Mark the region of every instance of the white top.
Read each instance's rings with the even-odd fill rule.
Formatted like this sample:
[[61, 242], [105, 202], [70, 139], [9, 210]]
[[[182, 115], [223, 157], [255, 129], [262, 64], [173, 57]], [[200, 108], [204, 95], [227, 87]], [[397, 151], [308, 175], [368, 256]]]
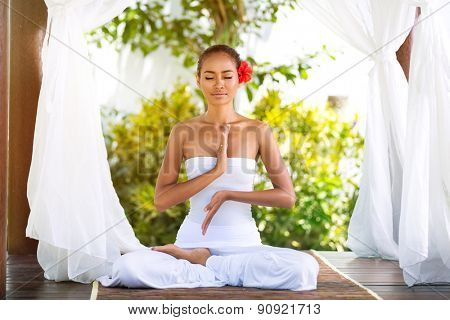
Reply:
[[[256, 160], [248, 158], [227, 158], [227, 168], [226, 172], [202, 190], [190, 198], [190, 209], [177, 234], [175, 245], [186, 248], [189, 247], [199, 247], [218, 248], [228, 246], [247, 246], [262, 245], [260, 235], [252, 215], [250, 204], [229, 200], [223, 203], [215, 214], [208, 227], [205, 236], [201, 232], [201, 226], [206, 215], [204, 208], [210, 201], [213, 195], [220, 190], [249, 191], [253, 191], [253, 185], [256, 172]], [[187, 159], [185, 162], [188, 179], [190, 180], [200, 175], [213, 169], [217, 161], [216, 157], [200, 156]]]

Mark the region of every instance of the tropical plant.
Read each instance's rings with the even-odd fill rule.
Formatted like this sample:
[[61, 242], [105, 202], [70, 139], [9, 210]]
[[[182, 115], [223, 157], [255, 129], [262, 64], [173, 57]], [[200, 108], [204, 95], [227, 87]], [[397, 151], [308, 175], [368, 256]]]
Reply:
[[[358, 192], [357, 181], [362, 155], [363, 141], [352, 122], [341, 121], [335, 110], [328, 108], [309, 107], [301, 103], [282, 104], [278, 91], [271, 90], [258, 102], [252, 116], [269, 124], [275, 135], [294, 184], [297, 202], [293, 209], [253, 206], [252, 210], [265, 244], [303, 249], [310, 248], [328, 250], [344, 250], [348, 223]], [[126, 115], [118, 118], [117, 112], [109, 116], [116, 121], [106, 122], [105, 132], [113, 182], [126, 213], [139, 239], [146, 245], [158, 245], [174, 242], [177, 231], [189, 209], [188, 203], [175, 206], [162, 213], [158, 213], [154, 206], [154, 187], [163, 158], [170, 130], [176, 123], [197, 115], [201, 112], [192, 101], [193, 93], [186, 84], [177, 84], [173, 92], [143, 102], [139, 113]], [[255, 185], [255, 190], [272, 188], [262, 162], [258, 162], [258, 181]], [[187, 178], [183, 165], [179, 179], [184, 182]], [[346, 170], [341, 169], [345, 164]]]
[[[275, 23], [281, 8], [299, 9], [296, 5], [299, 0], [220, 0], [216, 1], [200, 0], [192, 1], [180, 0], [181, 10], [179, 16], [167, 12], [166, 0], [141, 0], [108, 23], [90, 33], [90, 40], [101, 47], [103, 40], [115, 44], [118, 51], [129, 45], [134, 50], [139, 50], [146, 56], [160, 47], [168, 48], [174, 57], [181, 57], [183, 64], [186, 68], [192, 68], [203, 50], [213, 44], [223, 43], [235, 48], [244, 45], [244, 36], [250, 34], [259, 34], [264, 23]], [[320, 56], [334, 57], [324, 45], [320, 50], [299, 57], [291, 63], [274, 65], [266, 61], [257, 61], [251, 56], [243, 57], [251, 63], [254, 70], [254, 79], [246, 88], [248, 99], [252, 101], [254, 94], [265, 81], [271, 81], [278, 82], [282, 79], [295, 84], [297, 80], [306, 79], [311, 68], [313, 60]], [[195, 91], [200, 97], [202, 93]]]
[[[363, 140], [355, 127], [356, 117], [353, 122], [341, 121], [337, 111], [326, 106], [323, 108], [307, 106], [300, 102], [283, 105], [278, 91], [268, 91], [267, 95], [257, 104], [252, 116], [269, 124], [278, 142], [283, 147], [283, 158], [289, 169], [296, 193], [297, 203], [293, 209], [285, 209], [254, 206], [253, 210], [264, 241], [273, 245], [294, 247], [299, 249], [344, 250], [346, 241], [348, 224], [359, 190], [357, 184], [362, 160]], [[265, 189], [272, 186], [267, 177], [256, 185], [255, 189]], [[259, 171], [264, 172], [263, 164], [259, 163]]]
[[[171, 129], [176, 123], [198, 115], [200, 111], [195, 104], [191, 101], [192, 93], [189, 86], [178, 83], [170, 94], [163, 93], [158, 97], [147, 100], [143, 100], [141, 109], [138, 113], [121, 115], [116, 111], [109, 113], [104, 112], [105, 139], [108, 152], [112, 178], [118, 196], [129, 220], [141, 242], [150, 245], [174, 242], [176, 233], [188, 209], [188, 204], [181, 204], [173, 207], [162, 213], [158, 213], [154, 205], [155, 187], [159, 169], [163, 160], [168, 137]], [[184, 168], [180, 174], [180, 179], [187, 179]]]

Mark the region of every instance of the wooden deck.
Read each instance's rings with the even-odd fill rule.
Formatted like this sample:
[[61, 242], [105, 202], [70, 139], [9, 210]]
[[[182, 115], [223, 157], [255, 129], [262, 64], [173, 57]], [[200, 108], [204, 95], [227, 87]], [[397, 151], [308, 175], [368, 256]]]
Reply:
[[[320, 251], [319, 253], [340, 271], [376, 293], [384, 299], [450, 299], [450, 285], [422, 285], [409, 288], [404, 284], [401, 270], [397, 262], [377, 259], [356, 258], [353, 252], [340, 252]], [[59, 282], [49, 281], [44, 278], [42, 270], [37, 262], [35, 254], [24, 256], [9, 256], [7, 260], [7, 281], [6, 285], [7, 299], [90, 299], [92, 286], [71, 282]]]
[[320, 254], [324, 257], [334, 266], [343, 273], [376, 293], [381, 297], [388, 300], [405, 299], [411, 300], [415, 299], [430, 300], [450, 300], [450, 284], [446, 285], [426, 285], [414, 286], [408, 289], [403, 280], [403, 274], [397, 261], [392, 261], [380, 259], [359, 258], [352, 252], [343, 252], [321, 251]]

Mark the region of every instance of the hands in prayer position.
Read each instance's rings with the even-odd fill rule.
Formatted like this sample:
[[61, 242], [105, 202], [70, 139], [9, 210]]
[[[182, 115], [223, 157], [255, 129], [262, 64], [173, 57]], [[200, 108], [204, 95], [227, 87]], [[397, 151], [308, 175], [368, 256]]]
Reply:
[[[227, 200], [227, 191], [223, 190], [215, 193], [210, 202], [204, 209], [206, 215], [201, 227], [202, 229], [202, 234], [205, 235], [207, 229], [212, 219], [217, 211], [220, 207]], [[227, 166], [227, 157], [228, 137], [230, 130], [230, 124], [225, 125], [220, 127], [221, 131], [221, 141], [219, 147], [217, 151], [217, 161], [216, 166], [222, 174], [226, 172]]]

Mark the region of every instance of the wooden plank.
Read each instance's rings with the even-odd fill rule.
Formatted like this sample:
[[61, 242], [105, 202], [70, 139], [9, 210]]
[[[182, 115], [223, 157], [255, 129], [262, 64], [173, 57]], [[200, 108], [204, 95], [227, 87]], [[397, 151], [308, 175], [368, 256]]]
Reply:
[[402, 300], [418, 300], [416, 299], [425, 300], [443, 300], [448, 299], [449, 292], [440, 293], [436, 287], [434, 286], [427, 287], [415, 286], [411, 288], [404, 286], [391, 286], [387, 285], [383, 286], [377, 285], [367, 285], [367, 287], [376, 292], [385, 299]]
[[7, 262], [7, 273], [6, 284], [7, 299], [73, 299], [86, 300], [90, 298], [91, 290], [92, 286], [89, 284], [85, 284], [69, 281], [57, 282], [48, 280], [44, 278], [42, 270], [38, 263], [35, 255], [26, 255], [22, 256], [9, 256]]
[[334, 264], [332, 265], [338, 266], [342, 268], [363, 268], [372, 269], [370, 268], [377, 269], [388, 269], [386, 270], [393, 269], [395, 270], [400, 269], [398, 263], [394, 263], [390, 261], [385, 261], [378, 259], [367, 259], [361, 258], [359, 259], [353, 259], [341, 260], [327, 259]]
[[327, 260], [334, 259], [332, 258], [338, 259], [342, 259], [357, 258], [357, 256], [354, 252], [348, 251], [341, 252], [333, 251], [319, 251], [322, 256], [326, 257]]
[[[9, 299], [89, 299], [92, 286], [73, 282], [57, 282], [46, 280], [38, 263], [35, 255], [27, 255], [23, 256], [8, 256], [7, 263], [6, 288]], [[405, 285], [401, 277], [401, 269], [368, 268], [371, 259], [365, 259], [363, 266], [349, 268], [337, 268], [342, 272], [378, 294], [384, 299], [448, 299], [450, 295], [450, 285], [422, 285], [409, 288]], [[223, 299], [232, 299], [240, 289], [240, 294], [253, 296], [257, 298], [263, 297], [265, 293], [257, 293], [254, 289], [225, 287], [221, 288], [209, 289], [206, 296], [200, 291], [189, 289], [179, 289], [173, 297], [175, 299], [185, 299], [189, 297], [197, 297], [204, 296], [208, 298], [215, 292]], [[145, 295], [148, 297], [152, 295], [156, 298], [162, 295], [157, 291], [149, 289], [143, 290], [133, 290], [133, 296]], [[345, 258], [338, 258], [339, 254], [333, 253], [337, 260], [344, 261], [346, 256], [348, 265], [359, 263], [360, 258], [355, 258], [351, 255], [343, 255]], [[108, 299], [119, 299], [124, 296], [121, 291], [130, 289], [117, 289]], [[320, 252], [324, 257], [328, 253]], [[336, 292], [340, 291], [336, 287]]]
[[7, 222], [7, 175], [8, 167], [7, 163], [8, 145], [8, 103], [9, 99], [8, 86], [9, 64], [9, 10], [5, 3], [1, 2], [0, 7], [0, 80], [0, 298], [4, 299], [6, 292], [6, 248], [7, 244], [6, 240]]
[[343, 272], [347, 275], [364, 285], [374, 284], [389, 285], [405, 285], [403, 277], [402, 273], [393, 274], [389, 273], [387, 274], [379, 272], [380, 273], [352, 273], [341, 270]]
[[450, 295], [450, 285], [425, 285], [415, 286], [408, 288], [405, 284], [402, 271], [398, 264], [398, 261], [389, 260], [385, 260], [378, 258], [357, 258], [355, 254], [351, 252], [342, 252], [320, 251], [319, 253], [323, 256], [339, 270], [350, 277], [378, 294], [384, 299], [447, 299]]

